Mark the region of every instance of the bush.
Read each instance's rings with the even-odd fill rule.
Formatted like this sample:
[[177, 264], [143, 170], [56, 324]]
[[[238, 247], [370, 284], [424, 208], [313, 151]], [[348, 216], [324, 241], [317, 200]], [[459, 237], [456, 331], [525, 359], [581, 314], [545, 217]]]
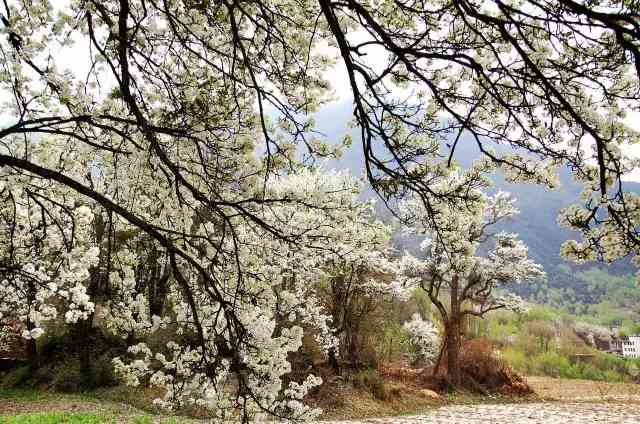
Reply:
[[51, 383], [53, 388], [58, 391], [65, 392], [77, 392], [86, 385], [80, 367], [80, 362], [76, 360], [70, 360], [62, 363], [54, 369]]
[[399, 322], [388, 320], [390, 321], [382, 323], [382, 330], [377, 336], [376, 349], [379, 357], [386, 362], [393, 362], [402, 359], [404, 355], [408, 354], [411, 355], [418, 352], [414, 352], [415, 348], [411, 343], [408, 334], [403, 328], [401, 323]]
[[602, 372], [593, 365], [594, 364], [587, 363], [579, 365], [579, 376], [584, 379], [593, 380], [605, 380], [603, 372]]
[[[593, 356], [579, 362], [572, 363], [569, 358], [557, 352], [545, 352], [530, 358], [530, 367], [529, 371], [533, 374], [574, 379], [580, 379], [595, 380], [613, 382], [622, 382], [629, 378], [627, 361], [621, 358], [599, 352], [595, 352]], [[508, 361], [517, 356], [510, 353]]]
[[2, 381], [2, 386], [9, 388], [22, 387], [26, 385], [29, 381], [31, 377], [32, 371], [30, 365], [25, 365], [16, 368], [8, 372], [3, 376]]
[[561, 355], [554, 351], [544, 352], [531, 358], [532, 366], [532, 373], [555, 377], [561, 377], [574, 378], [575, 371], [571, 369], [572, 365], [566, 357]]
[[625, 379], [624, 375], [623, 375], [618, 372], [614, 370], [606, 370], [602, 372], [603, 380], [609, 382], [623, 382]]
[[108, 354], [105, 354], [100, 357], [92, 364], [91, 373], [91, 381], [85, 383], [89, 388], [106, 387], [118, 385], [118, 380], [115, 374], [112, 360], [112, 356]]
[[530, 360], [527, 356], [523, 351], [511, 348], [505, 348], [501, 353], [503, 360], [510, 365], [517, 371], [522, 373], [527, 374], [531, 372], [530, 368]]
[[459, 365], [463, 384], [465, 384], [465, 388], [474, 391], [478, 391], [484, 393], [495, 392], [507, 394], [526, 395], [532, 393], [531, 389], [524, 381], [497, 353], [492, 343], [487, 338], [479, 338], [466, 341], [461, 348], [459, 360]]
[[370, 392], [376, 399], [383, 400], [387, 400], [389, 396], [384, 380], [375, 369], [368, 369], [370, 370], [361, 371], [352, 375], [350, 380], [354, 388], [364, 389]]
[[40, 357], [52, 362], [67, 359], [73, 352], [73, 344], [69, 337], [65, 334], [60, 335], [55, 333], [51, 334], [47, 332], [38, 340], [38, 349]]

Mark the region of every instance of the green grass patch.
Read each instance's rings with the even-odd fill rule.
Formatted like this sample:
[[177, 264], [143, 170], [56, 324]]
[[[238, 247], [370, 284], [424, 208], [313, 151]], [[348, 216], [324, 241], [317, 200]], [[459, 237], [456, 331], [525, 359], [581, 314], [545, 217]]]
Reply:
[[92, 424], [115, 423], [115, 418], [103, 416], [91, 413], [77, 413], [58, 412], [54, 413], [41, 413], [23, 414], [5, 417], [0, 417], [0, 424]]
[[47, 400], [56, 400], [61, 396], [57, 394], [45, 391], [39, 391], [34, 389], [22, 388], [14, 388], [0, 387], [0, 398], [4, 399], [8, 399], [18, 401], [27, 402], [31, 402]]
[[161, 418], [146, 416], [138, 416], [126, 417], [126, 421], [123, 417], [118, 417], [114, 415], [90, 413], [70, 412], [52, 412], [48, 413], [43, 412], [39, 413], [22, 414], [10, 416], [0, 416], [0, 424], [112, 424], [125, 422], [129, 424], [152, 424], [156, 423], [167, 424], [177, 424], [185, 420], [178, 421], [176, 418]]

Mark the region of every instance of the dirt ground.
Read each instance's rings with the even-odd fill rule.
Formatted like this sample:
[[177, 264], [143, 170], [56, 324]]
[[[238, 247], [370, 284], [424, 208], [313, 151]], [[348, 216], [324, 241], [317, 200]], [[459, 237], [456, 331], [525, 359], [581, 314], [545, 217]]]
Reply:
[[[429, 390], [412, 390], [407, 387], [390, 385], [391, 398], [384, 402], [377, 400], [370, 395], [351, 390], [333, 393], [340, 401], [325, 410], [324, 419], [342, 420], [360, 417], [404, 417], [415, 414], [460, 414], [475, 406], [481, 409], [482, 405], [499, 404], [513, 405], [517, 401], [525, 410], [528, 402], [534, 405], [540, 402], [549, 402], [549, 408], [564, 408], [576, 403], [597, 405], [612, 404], [628, 406], [635, 410], [640, 403], [640, 384], [609, 383], [581, 380], [558, 379], [546, 377], [528, 377], [527, 381], [538, 395], [531, 399], [486, 398], [474, 396], [468, 397], [464, 395], [439, 395]], [[130, 405], [126, 396], [121, 396], [118, 401], [101, 398], [90, 398], [70, 395], [52, 394], [40, 395], [30, 398], [29, 394], [6, 398], [0, 397], [0, 416], [40, 412], [62, 411], [67, 412], [107, 412], [117, 416], [128, 417], [147, 414]]]
[[572, 401], [621, 401], [635, 403], [640, 403], [640, 384], [622, 383], [610, 383], [586, 380], [564, 379], [560, 379], [548, 377], [535, 377], [531, 376], [526, 379], [540, 398], [547, 400]]

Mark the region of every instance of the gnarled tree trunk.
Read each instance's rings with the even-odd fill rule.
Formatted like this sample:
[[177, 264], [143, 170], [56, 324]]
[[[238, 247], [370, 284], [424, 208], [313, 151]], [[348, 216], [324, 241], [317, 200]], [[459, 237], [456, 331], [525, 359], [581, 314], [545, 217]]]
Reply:
[[451, 384], [455, 386], [460, 385], [459, 349], [460, 351], [460, 325], [461, 321], [460, 312], [460, 304], [458, 295], [459, 287], [459, 281], [457, 275], [453, 277], [451, 284], [450, 305], [450, 315], [445, 327], [446, 334], [447, 362], [447, 372]]

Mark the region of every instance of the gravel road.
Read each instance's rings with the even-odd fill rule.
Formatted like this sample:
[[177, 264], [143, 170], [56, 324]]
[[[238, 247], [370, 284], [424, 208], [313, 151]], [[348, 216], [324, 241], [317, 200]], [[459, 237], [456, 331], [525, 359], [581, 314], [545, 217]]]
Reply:
[[552, 402], [548, 403], [532, 403], [485, 405], [455, 405], [438, 408], [425, 415], [369, 419], [360, 421], [332, 421], [331, 424], [355, 424], [360, 423], [381, 424], [385, 423], [394, 424], [415, 424], [419, 423], [448, 424], [580, 424], [594, 423], [621, 424], [640, 424], [640, 409], [638, 404], [608, 403], [563, 403]]

